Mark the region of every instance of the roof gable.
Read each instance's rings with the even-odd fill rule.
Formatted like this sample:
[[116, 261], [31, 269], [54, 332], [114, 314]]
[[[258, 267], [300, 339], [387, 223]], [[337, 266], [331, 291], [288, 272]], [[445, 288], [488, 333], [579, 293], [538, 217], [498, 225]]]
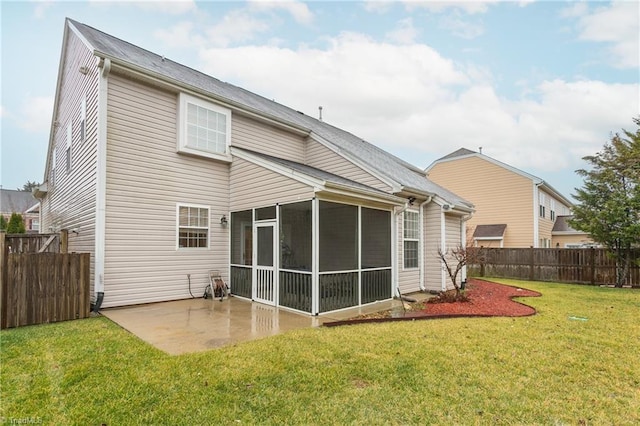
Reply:
[[0, 210], [4, 213], [25, 213], [40, 202], [33, 196], [31, 192], [14, 190], [0, 189]]
[[253, 93], [205, 74], [78, 22], [68, 19], [67, 23], [92, 47], [95, 55], [109, 58], [112, 62], [155, 77], [164, 79], [180, 86], [203, 94], [233, 107], [280, 122], [319, 136], [325, 144], [329, 145], [338, 153], [348, 159], [365, 165], [367, 169], [384, 181], [392, 183], [391, 187], [398, 187], [429, 195], [439, 195], [452, 204], [472, 208], [472, 204], [428, 180], [421, 169], [348, 132]]

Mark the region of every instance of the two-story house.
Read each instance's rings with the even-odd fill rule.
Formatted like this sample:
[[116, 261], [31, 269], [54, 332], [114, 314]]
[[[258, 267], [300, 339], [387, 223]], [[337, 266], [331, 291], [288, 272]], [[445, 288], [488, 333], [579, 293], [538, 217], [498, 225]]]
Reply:
[[[426, 174], [430, 180], [448, 188], [473, 203], [476, 211], [472, 219], [468, 221], [469, 242], [476, 246], [493, 247], [570, 247], [590, 239], [586, 234], [571, 229], [564, 219], [571, 214], [572, 202], [542, 179], [485, 155], [465, 148], [462, 148], [435, 161], [427, 167]], [[558, 217], [562, 217], [562, 225], [555, 226]]]
[[31, 192], [15, 190], [0, 189], [0, 214], [8, 221], [13, 213], [18, 213], [22, 215], [25, 227], [27, 233], [38, 233], [40, 230], [40, 218], [39, 209], [40, 205], [38, 200], [33, 196]]
[[343, 130], [241, 88], [219, 80], [83, 24], [66, 19], [44, 182], [37, 194], [41, 199], [43, 227], [75, 229], [69, 237], [69, 250], [92, 253], [92, 289], [96, 307], [109, 307], [187, 298], [204, 291], [210, 270], [219, 270], [237, 297], [312, 314], [316, 314], [391, 298], [401, 292], [440, 290], [451, 287], [436, 251], [464, 243], [466, 222], [474, 208], [469, 202], [427, 179], [422, 170]]

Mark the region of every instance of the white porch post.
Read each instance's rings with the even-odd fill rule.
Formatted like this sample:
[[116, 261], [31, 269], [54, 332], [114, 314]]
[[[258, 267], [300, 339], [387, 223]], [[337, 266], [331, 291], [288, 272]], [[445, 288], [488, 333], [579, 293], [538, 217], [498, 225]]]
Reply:
[[315, 196], [312, 201], [312, 305], [311, 310], [312, 315], [318, 315], [319, 311], [319, 200]]

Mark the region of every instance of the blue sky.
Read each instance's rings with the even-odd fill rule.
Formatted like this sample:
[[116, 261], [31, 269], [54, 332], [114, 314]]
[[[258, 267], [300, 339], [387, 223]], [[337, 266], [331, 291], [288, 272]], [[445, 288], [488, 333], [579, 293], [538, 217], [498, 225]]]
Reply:
[[1, 186], [13, 190], [29, 180], [42, 182], [65, 16], [73, 19], [316, 117], [321, 104], [325, 121], [350, 131], [424, 169], [433, 161], [461, 147], [477, 150], [482, 145], [483, 153], [542, 178], [568, 197], [582, 184], [574, 170], [587, 166], [580, 158], [598, 152], [613, 132], [633, 128], [632, 117], [640, 115], [640, 2], [465, 1], [421, 2], [300, 2], [296, 1], [206, 2], [180, 1], [150, 2], [100, 1], [72, 2], [47, 1], [1, 2]]

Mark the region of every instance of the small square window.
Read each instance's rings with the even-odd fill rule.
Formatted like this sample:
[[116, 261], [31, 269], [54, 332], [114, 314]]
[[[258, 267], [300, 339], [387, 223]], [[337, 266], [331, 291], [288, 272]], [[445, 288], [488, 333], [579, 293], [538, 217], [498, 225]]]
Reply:
[[231, 111], [213, 103], [185, 94], [181, 94], [179, 100], [180, 107], [178, 152], [187, 153], [227, 161], [231, 160], [229, 152]]

